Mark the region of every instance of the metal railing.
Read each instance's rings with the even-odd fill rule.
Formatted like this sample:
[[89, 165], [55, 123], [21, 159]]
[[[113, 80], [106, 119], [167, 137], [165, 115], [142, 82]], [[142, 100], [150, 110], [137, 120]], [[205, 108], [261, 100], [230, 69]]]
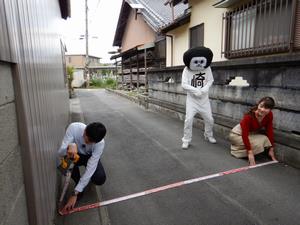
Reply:
[[224, 54], [226, 58], [234, 58], [269, 54], [292, 51], [293, 47], [294, 33], [296, 6], [297, 8], [297, 0], [254, 0], [240, 6], [229, 12], [226, 12], [223, 16], [223, 28], [224, 32], [222, 35], [222, 54]]

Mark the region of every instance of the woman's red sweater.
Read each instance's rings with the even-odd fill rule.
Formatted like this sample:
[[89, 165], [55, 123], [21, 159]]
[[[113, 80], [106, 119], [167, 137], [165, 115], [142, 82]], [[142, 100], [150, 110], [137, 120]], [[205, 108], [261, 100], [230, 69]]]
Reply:
[[256, 117], [246, 113], [240, 123], [242, 132], [242, 138], [245, 146], [248, 151], [251, 150], [251, 145], [249, 139], [249, 133], [252, 132], [257, 132], [262, 131], [262, 128], [265, 128], [265, 133], [266, 135], [269, 139], [272, 145], [273, 146], [274, 146], [274, 142], [273, 123], [273, 114], [271, 110], [263, 119], [260, 124]]

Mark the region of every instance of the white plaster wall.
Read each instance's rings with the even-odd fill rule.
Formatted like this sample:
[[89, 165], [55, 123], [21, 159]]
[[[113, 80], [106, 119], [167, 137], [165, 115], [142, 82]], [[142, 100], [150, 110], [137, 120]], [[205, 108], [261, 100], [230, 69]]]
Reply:
[[75, 72], [74, 70], [73, 78], [74, 78], [71, 85], [76, 88], [77, 87], [81, 87], [84, 83], [84, 71], [82, 70], [76, 70]]
[[171, 40], [172, 38], [168, 36], [166, 38], [166, 66], [168, 67], [173, 66], [173, 61], [171, 57], [172, 53], [172, 40]]
[[227, 11], [223, 8], [216, 8], [212, 6], [214, 2], [210, 0], [201, 0], [203, 1], [195, 0], [190, 0], [189, 2], [192, 7], [191, 19], [189, 27], [193, 27], [202, 23], [204, 23], [204, 43], [205, 47], [209, 47], [213, 51], [214, 55], [213, 61], [223, 61], [227, 59], [221, 56], [221, 52], [222, 30], [222, 13]]
[[183, 65], [183, 59], [182, 61], [183, 54], [189, 47], [189, 25], [187, 24], [182, 26], [181, 26], [169, 32], [168, 35], [172, 35], [173, 37], [173, 47], [172, 51], [173, 59], [173, 65], [171, 65], [171, 52], [170, 48], [171, 48], [170, 38], [167, 39], [167, 60], [166, 65], [169, 66], [174, 66]]
[[200, 24], [204, 23], [204, 45], [209, 48], [213, 51], [214, 55], [213, 61], [221, 61], [228, 60], [223, 56], [221, 56], [222, 28], [222, 14], [227, 10], [223, 8], [216, 8], [212, 6], [213, 2], [209, 0], [190, 0], [189, 2], [192, 7], [191, 16], [190, 22], [177, 28], [173, 30], [166, 33], [173, 36], [173, 65], [172, 65], [171, 60], [171, 42], [170, 38], [167, 38], [167, 54], [166, 65], [168, 66], [174, 66], [183, 65], [182, 57], [184, 52], [189, 48], [189, 29]]

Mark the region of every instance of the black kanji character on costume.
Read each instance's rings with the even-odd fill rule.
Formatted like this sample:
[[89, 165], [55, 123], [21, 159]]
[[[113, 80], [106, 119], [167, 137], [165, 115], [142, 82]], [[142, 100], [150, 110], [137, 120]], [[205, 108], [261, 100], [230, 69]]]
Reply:
[[205, 78], [206, 77], [202, 76], [206, 74], [204, 73], [199, 72], [201, 73], [197, 74], [194, 75], [192, 80], [191, 81], [191, 86], [196, 87], [201, 86], [201, 89], [204, 85], [204, 82]]

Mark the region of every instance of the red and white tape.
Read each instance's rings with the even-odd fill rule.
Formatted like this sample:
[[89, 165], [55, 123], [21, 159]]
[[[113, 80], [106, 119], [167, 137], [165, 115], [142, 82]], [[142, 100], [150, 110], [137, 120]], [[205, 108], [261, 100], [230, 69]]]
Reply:
[[76, 212], [84, 211], [90, 209], [96, 208], [104, 206], [123, 201], [143, 196], [162, 191], [166, 190], [197, 182], [214, 178], [226, 175], [237, 173], [251, 169], [268, 165], [278, 163], [278, 161], [269, 161], [269, 162], [253, 165], [255, 166], [250, 166], [242, 167], [234, 169], [209, 175], [191, 179], [178, 182], [163, 186], [136, 193], [112, 199], [83, 206], [75, 208], [71, 210], [67, 211], [59, 211], [60, 215], [65, 215], [70, 214]]

